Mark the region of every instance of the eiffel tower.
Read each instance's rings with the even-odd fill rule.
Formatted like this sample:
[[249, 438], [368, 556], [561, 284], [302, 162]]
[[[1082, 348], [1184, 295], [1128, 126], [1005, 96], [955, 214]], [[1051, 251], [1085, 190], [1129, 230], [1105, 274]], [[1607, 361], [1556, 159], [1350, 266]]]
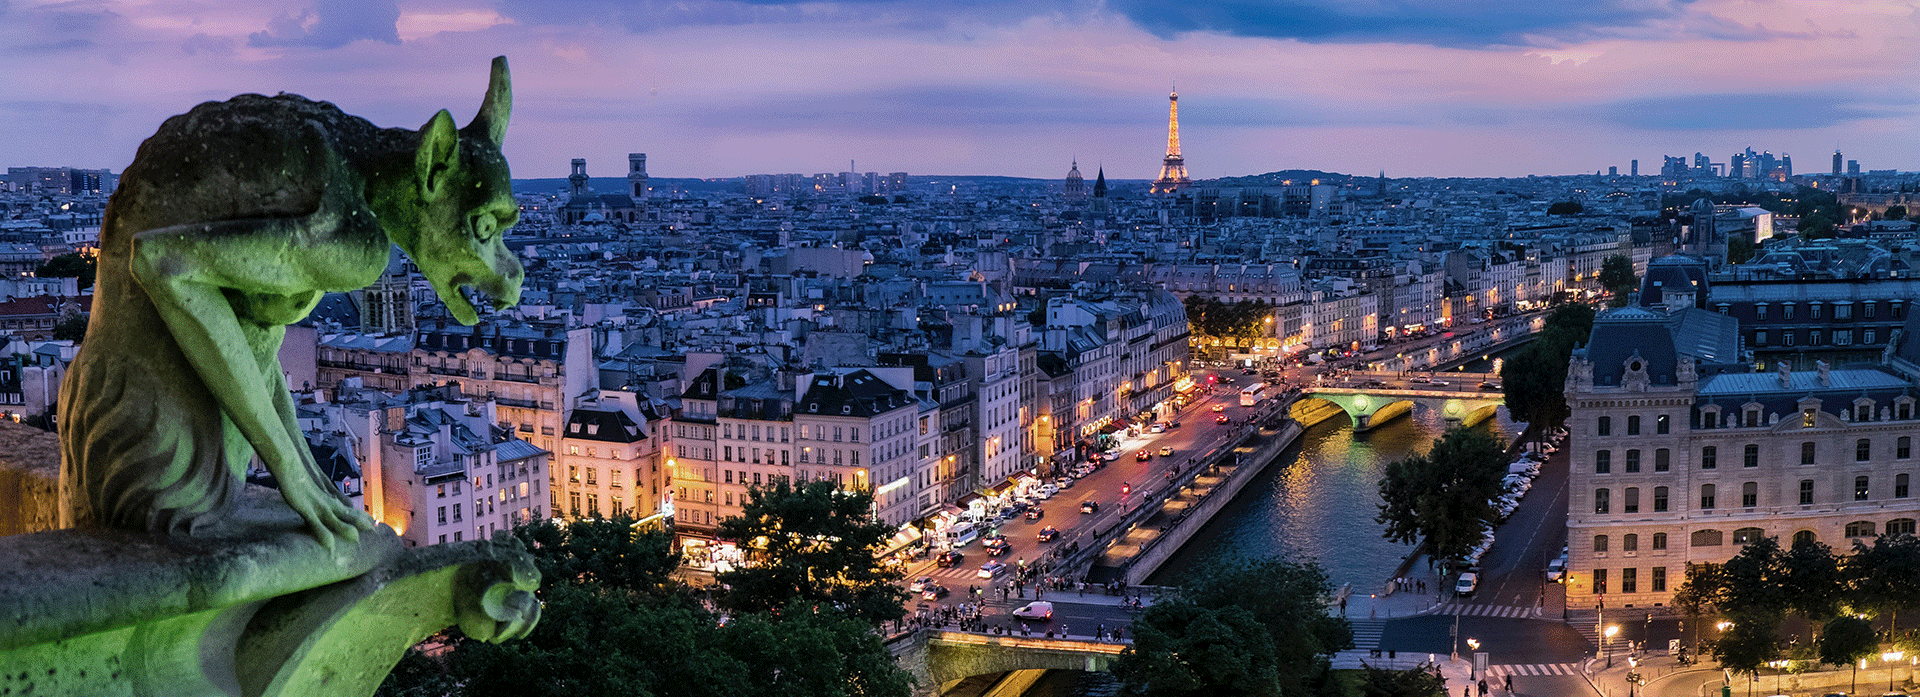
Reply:
[[1151, 185], [1151, 193], [1171, 193], [1187, 187], [1190, 182], [1180, 149], [1179, 134], [1177, 92], [1172, 92], [1170, 96], [1170, 104], [1167, 152], [1159, 176]]

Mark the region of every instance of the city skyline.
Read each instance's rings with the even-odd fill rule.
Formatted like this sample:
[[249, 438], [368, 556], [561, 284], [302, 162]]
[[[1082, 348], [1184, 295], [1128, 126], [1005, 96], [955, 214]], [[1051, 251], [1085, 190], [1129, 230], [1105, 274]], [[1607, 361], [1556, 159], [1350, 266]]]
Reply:
[[1657, 173], [1661, 156], [1703, 152], [1718, 162], [1747, 146], [1798, 156], [1807, 174], [1837, 148], [1868, 169], [1920, 169], [1914, 101], [1899, 90], [1917, 66], [1901, 49], [1915, 36], [1915, 2], [1886, 0], [1811, 3], [1651, 0], [1565, 3], [1284, 0], [1195, 6], [1145, 2], [970, 5], [964, 8], [924, 2], [797, 3], [704, 1], [668, 4], [606, 0], [271, 0], [255, 2], [0, 2], [0, 43], [15, 60], [0, 93], [0, 119], [12, 124], [0, 150], [6, 164], [122, 169], [161, 121], [202, 101], [281, 90], [329, 100], [382, 126], [415, 127], [442, 106], [464, 119], [478, 106], [488, 57], [506, 53], [514, 63], [517, 104], [505, 150], [520, 178], [565, 176], [570, 158], [584, 157], [598, 177], [616, 176], [628, 152], [648, 152], [654, 177], [735, 177], [756, 173], [838, 171], [853, 159], [863, 171], [1060, 178], [1075, 159], [1118, 179], [1152, 179], [1166, 152], [1165, 96], [1177, 81], [1183, 100], [1183, 149], [1195, 180], [1297, 168], [1395, 176], [1511, 176], [1589, 173], [1639, 160], [1642, 173]]

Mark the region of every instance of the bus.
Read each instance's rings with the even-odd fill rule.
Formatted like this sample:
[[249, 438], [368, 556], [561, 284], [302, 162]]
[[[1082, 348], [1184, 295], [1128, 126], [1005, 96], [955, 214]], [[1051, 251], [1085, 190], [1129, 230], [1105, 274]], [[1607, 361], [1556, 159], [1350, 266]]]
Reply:
[[1266, 385], [1260, 382], [1256, 382], [1249, 385], [1240, 392], [1240, 405], [1244, 407], [1254, 406], [1263, 398]]

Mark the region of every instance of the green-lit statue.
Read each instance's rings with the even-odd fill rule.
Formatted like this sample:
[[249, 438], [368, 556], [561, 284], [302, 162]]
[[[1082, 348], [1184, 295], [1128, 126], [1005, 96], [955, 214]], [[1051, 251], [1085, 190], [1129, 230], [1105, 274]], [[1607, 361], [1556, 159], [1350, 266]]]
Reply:
[[143, 529], [166, 535], [190, 534], [218, 523], [231, 508], [250, 457], [257, 454], [276, 480], [284, 500], [330, 549], [373, 525], [319, 471], [299, 430], [277, 356], [287, 324], [304, 319], [324, 292], [358, 289], [376, 280], [394, 243], [413, 259], [456, 320], [472, 325], [478, 318], [462, 287], [483, 291], [500, 308], [517, 302], [523, 272], [500, 238], [519, 218], [500, 145], [512, 104], [506, 59], [495, 58], [485, 102], [471, 124], [459, 129], [443, 109], [418, 131], [376, 127], [329, 104], [291, 95], [244, 95], [168, 119], [138, 150], [105, 214], [89, 335], [63, 382], [57, 408], [64, 455], [60, 483], [61, 525]]

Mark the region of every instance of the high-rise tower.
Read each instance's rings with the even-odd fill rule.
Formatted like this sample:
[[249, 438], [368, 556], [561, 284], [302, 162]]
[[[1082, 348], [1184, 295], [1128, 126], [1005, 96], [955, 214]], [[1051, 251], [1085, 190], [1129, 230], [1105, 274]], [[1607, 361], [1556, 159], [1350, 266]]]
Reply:
[[1151, 193], [1170, 193], [1185, 188], [1190, 182], [1180, 147], [1179, 134], [1177, 92], [1172, 92], [1170, 96], [1170, 103], [1167, 152], [1159, 176], [1151, 185]]

